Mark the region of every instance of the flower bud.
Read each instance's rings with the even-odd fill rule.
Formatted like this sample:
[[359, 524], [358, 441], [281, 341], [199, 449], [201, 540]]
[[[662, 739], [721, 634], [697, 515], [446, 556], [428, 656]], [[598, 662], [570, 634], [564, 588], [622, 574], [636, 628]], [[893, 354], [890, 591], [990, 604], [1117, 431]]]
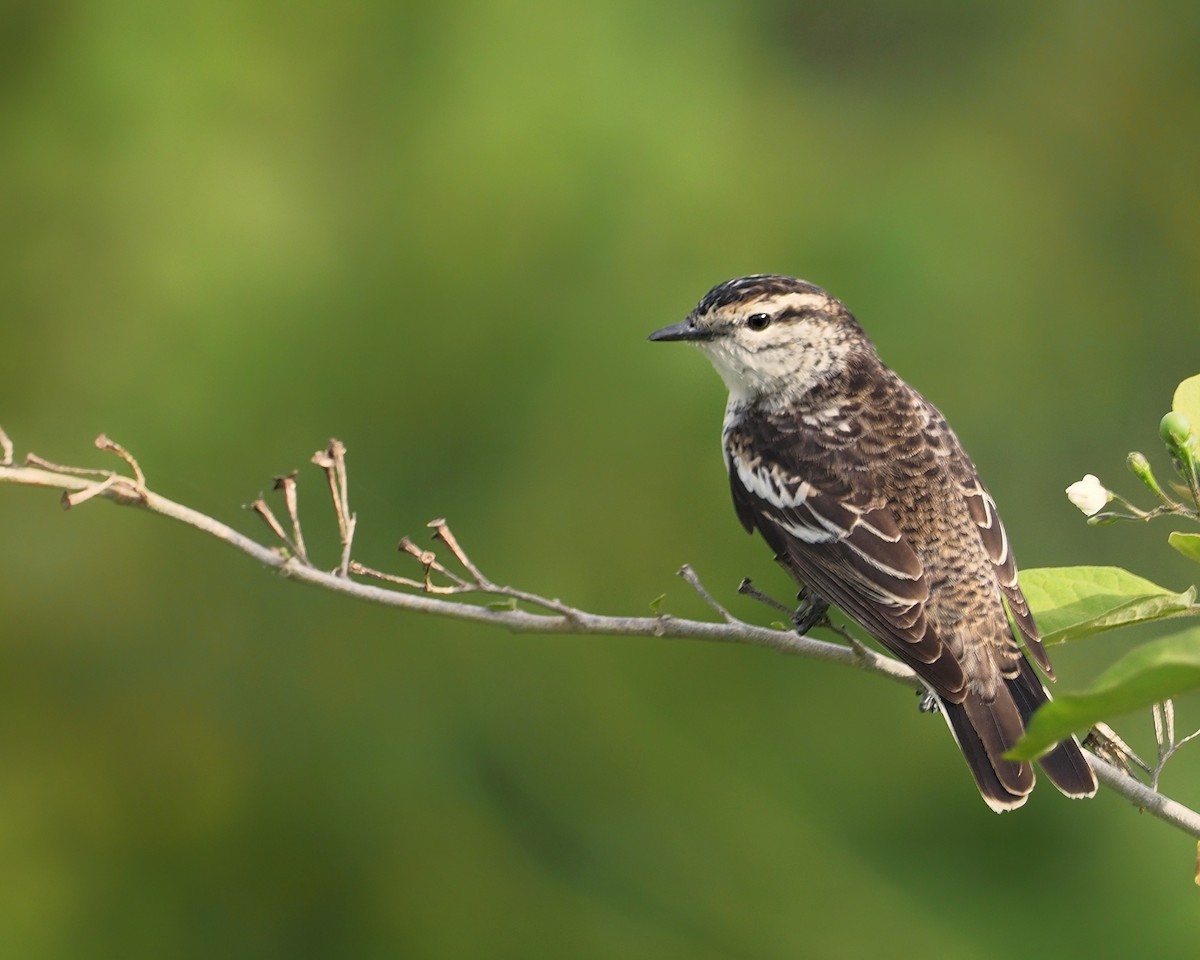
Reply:
[[1111, 492], [1103, 486], [1096, 476], [1088, 474], [1083, 479], [1072, 484], [1065, 490], [1069, 500], [1086, 515], [1090, 517], [1099, 512], [1112, 498]]
[[1184, 414], [1178, 411], [1171, 411], [1164, 416], [1160, 422], [1160, 436], [1169, 447], [1185, 447], [1192, 439], [1192, 429], [1189, 418]]
[[1152, 479], [1152, 473], [1148, 459], [1141, 452], [1131, 452], [1127, 458], [1127, 464], [1132, 473], [1140, 479], [1149, 484]]
[[1164, 416], [1160, 422], [1160, 433], [1176, 470], [1194, 492], [1197, 488], [1197, 484], [1200, 477], [1200, 465], [1197, 461], [1197, 439], [1192, 432], [1189, 418], [1179, 410], [1174, 410]]
[[1130, 470], [1145, 486], [1162, 499], [1166, 499], [1153, 473], [1147, 458], [1139, 452], [1131, 452], [1127, 458], [1127, 464]]

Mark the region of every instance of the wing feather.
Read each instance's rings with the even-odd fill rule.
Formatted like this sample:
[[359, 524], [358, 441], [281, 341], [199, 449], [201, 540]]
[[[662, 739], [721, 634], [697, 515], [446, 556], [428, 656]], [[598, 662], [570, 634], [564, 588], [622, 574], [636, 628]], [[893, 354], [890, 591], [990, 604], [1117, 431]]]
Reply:
[[960, 703], [966, 684], [962, 668], [937, 635], [924, 614], [930, 587], [920, 560], [900, 528], [895, 516], [881, 497], [864, 489], [852, 490], [827, 472], [814, 468], [812, 478], [802, 478], [777, 465], [744, 458], [735, 442], [729, 452], [731, 486], [737, 511], [747, 528], [757, 527], [775, 552], [779, 561], [820, 596], [840, 608], [911, 666], [947, 700]]
[[975, 523], [986, 552], [991, 560], [998, 584], [1006, 600], [1011, 619], [1024, 641], [1025, 647], [1045, 674], [1053, 681], [1054, 673], [1042, 642], [1041, 636], [1018, 582], [1017, 569], [1008, 538], [994, 501], [969, 463], [958, 460], [959, 474], [956, 478], [970, 516]]

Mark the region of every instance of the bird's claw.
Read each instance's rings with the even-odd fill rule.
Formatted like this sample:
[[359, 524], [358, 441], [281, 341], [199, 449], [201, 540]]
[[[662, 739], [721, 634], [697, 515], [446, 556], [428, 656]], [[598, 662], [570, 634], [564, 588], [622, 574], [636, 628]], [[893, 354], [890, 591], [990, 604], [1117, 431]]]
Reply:
[[797, 632], [802, 635], [818, 625], [828, 625], [829, 620], [828, 615], [829, 604], [821, 598], [802, 589], [797, 595], [800, 604], [792, 614], [791, 618]]

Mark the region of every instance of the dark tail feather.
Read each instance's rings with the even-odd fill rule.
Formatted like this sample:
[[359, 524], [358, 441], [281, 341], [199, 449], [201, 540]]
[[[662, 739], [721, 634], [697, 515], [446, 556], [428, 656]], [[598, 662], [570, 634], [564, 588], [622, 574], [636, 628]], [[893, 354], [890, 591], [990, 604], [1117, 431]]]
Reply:
[[[1065, 795], [1072, 798], [1085, 798], [1094, 796], [1097, 790], [1097, 780], [1077, 740], [1073, 738], [1060, 743], [1048, 753], [1038, 759], [1039, 765], [1054, 785]], [[1019, 676], [1006, 682], [1020, 711], [1023, 726], [1027, 723], [1034, 710], [1049, 699], [1049, 695], [1030, 664], [1022, 658]]]
[[1095, 774], [1088, 763], [1078, 742], [1073, 738], [1061, 743], [1049, 753], [1039, 759], [1038, 763], [1051, 781], [1065, 796], [1075, 799], [1092, 797], [1096, 794], [1098, 786]]
[[1023, 730], [1021, 713], [1010, 695], [1003, 688], [991, 703], [969, 693], [961, 705], [943, 701], [942, 709], [985, 802], [996, 812], [1004, 812], [1022, 806], [1033, 788], [1035, 780], [1030, 763], [1005, 760], [1002, 755], [1012, 746]]
[[[1006, 682], [994, 700], [988, 701], [969, 693], [960, 704], [943, 701], [941, 706], [984, 800], [995, 811], [1002, 812], [1022, 806], [1035, 784], [1032, 765], [1003, 759], [1003, 754], [1017, 742], [1035, 709], [1048, 700], [1049, 696], [1031, 665], [1022, 658], [1018, 675]], [[1074, 798], [1092, 797], [1097, 791], [1097, 782], [1078, 742], [1072, 738], [1060, 743], [1037, 760], [1047, 777], [1064, 795]]]

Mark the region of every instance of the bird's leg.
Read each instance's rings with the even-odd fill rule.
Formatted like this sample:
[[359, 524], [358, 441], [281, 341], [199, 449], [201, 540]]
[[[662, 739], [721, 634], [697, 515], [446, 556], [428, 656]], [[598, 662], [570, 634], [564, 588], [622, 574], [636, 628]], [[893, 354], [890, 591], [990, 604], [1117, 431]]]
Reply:
[[918, 706], [919, 711], [923, 713], [939, 713], [941, 708], [940, 704], [936, 696], [928, 688], [923, 688], [917, 691], [917, 695], [922, 697]]
[[845, 631], [835, 626], [828, 616], [829, 603], [803, 587], [796, 596], [800, 604], [797, 608], [792, 608], [760, 592], [747, 577], [739, 584], [738, 592], [758, 600], [787, 615], [799, 634], [804, 634], [816, 626], [828, 627], [845, 635]]
[[813, 593], [807, 587], [802, 587], [797, 596], [800, 605], [790, 614], [792, 621], [798, 633], [805, 634], [815, 626], [833, 626], [829, 621], [828, 614], [829, 605], [825, 600]]

